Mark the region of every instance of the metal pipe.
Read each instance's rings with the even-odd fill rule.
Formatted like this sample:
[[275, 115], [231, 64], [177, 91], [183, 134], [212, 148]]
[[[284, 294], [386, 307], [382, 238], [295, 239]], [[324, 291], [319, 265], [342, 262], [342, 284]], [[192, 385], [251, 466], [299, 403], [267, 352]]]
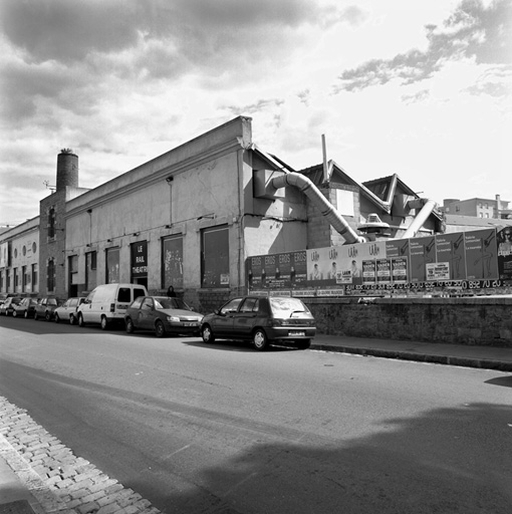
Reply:
[[367, 241], [364, 237], [358, 235], [347, 222], [336, 210], [334, 207], [325, 197], [310, 179], [304, 175], [295, 172], [291, 172], [274, 178], [270, 182], [271, 186], [277, 189], [288, 185], [296, 187], [302, 191], [307, 196], [326, 218], [336, 231], [343, 236], [348, 244], [358, 243]]
[[424, 224], [436, 206], [436, 202], [432, 200], [426, 200], [426, 202], [421, 209], [405, 232], [401, 237], [402, 239], [414, 237]]

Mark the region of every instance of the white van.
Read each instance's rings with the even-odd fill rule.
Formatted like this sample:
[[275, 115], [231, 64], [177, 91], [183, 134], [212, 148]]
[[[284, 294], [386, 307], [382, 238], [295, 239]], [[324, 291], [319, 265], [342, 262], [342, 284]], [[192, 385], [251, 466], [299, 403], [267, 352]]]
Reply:
[[91, 292], [80, 306], [77, 313], [78, 325], [83, 326], [87, 323], [99, 323], [104, 331], [114, 322], [124, 323], [124, 314], [129, 305], [138, 297], [148, 295], [147, 289], [143, 285], [126, 283], [121, 284], [120, 283], [99, 285]]

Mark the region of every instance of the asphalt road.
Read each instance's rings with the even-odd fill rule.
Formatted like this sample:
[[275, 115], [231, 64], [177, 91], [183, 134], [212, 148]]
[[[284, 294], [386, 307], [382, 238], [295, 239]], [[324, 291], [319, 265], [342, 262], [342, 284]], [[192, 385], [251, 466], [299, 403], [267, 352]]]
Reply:
[[502, 372], [372, 358], [335, 353], [278, 349], [259, 354], [243, 343], [221, 342], [207, 347], [199, 338], [168, 338], [160, 340], [151, 335], [128, 335], [121, 331], [104, 332], [95, 328], [0, 317], [0, 395], [27, 411], [33, 419], [79, 455], [152, 502], [160, 510], [171, 513], [394, 513], [512, 513], [512, 376]]

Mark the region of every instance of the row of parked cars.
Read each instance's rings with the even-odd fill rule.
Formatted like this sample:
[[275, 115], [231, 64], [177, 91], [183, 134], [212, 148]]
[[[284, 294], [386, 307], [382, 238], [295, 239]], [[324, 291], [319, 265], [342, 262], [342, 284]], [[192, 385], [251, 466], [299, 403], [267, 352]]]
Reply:
[[145, 287], [137, 284], [105, 284], [97, 287], [86, 297], [70, 298], [62, 303], [53, 297], [40, 299], [9, 297], [0, 306], [0, 314], [34, 318], [57, 322], [64, 321], [81, 326], [98, 323], [104, 331], [114, 324], [124, 325], [127, 334], [136, 331], [153, 331], [157, 338], [175, 334], [200, 335], [205, 343], [211, 343], [218, 339], [249, 340], [257, 350], [264, 350], [272, 343], [291, 345], [304, 349], [309, 348], [311, 340], [316, 334], [315, 320], [308, 308], [300, 299], [292, 297], [245, 296], [232, 299], [217, 310], [204, 316], [196, 311], [180, 298], [149, 295]]
[[76, 323], [76, 311], [78, 307], [86, 298], [70, 298], [63, 302], [53, 297], [46, 297], [41, 299], [30, 297], [22, 297], [10, 296], [0, 302], [0, 315], [39, 319], [43, 319], [47, 321], [54, 321], [58, 322], [62, 320], [68, 321], [72, 324]]

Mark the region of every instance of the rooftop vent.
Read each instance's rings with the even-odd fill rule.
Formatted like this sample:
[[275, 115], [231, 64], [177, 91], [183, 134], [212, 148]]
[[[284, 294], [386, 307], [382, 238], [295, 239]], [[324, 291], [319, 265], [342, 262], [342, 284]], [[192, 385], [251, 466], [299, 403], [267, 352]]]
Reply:
[[384, 237], [390, 237], [390, 227], [388, 223], [382, 221], [377, 213], [372, 213], [368, 215], [367, 222], [361, 224], [357, 227], [359, 231], [365, 234], [373, 234]]

